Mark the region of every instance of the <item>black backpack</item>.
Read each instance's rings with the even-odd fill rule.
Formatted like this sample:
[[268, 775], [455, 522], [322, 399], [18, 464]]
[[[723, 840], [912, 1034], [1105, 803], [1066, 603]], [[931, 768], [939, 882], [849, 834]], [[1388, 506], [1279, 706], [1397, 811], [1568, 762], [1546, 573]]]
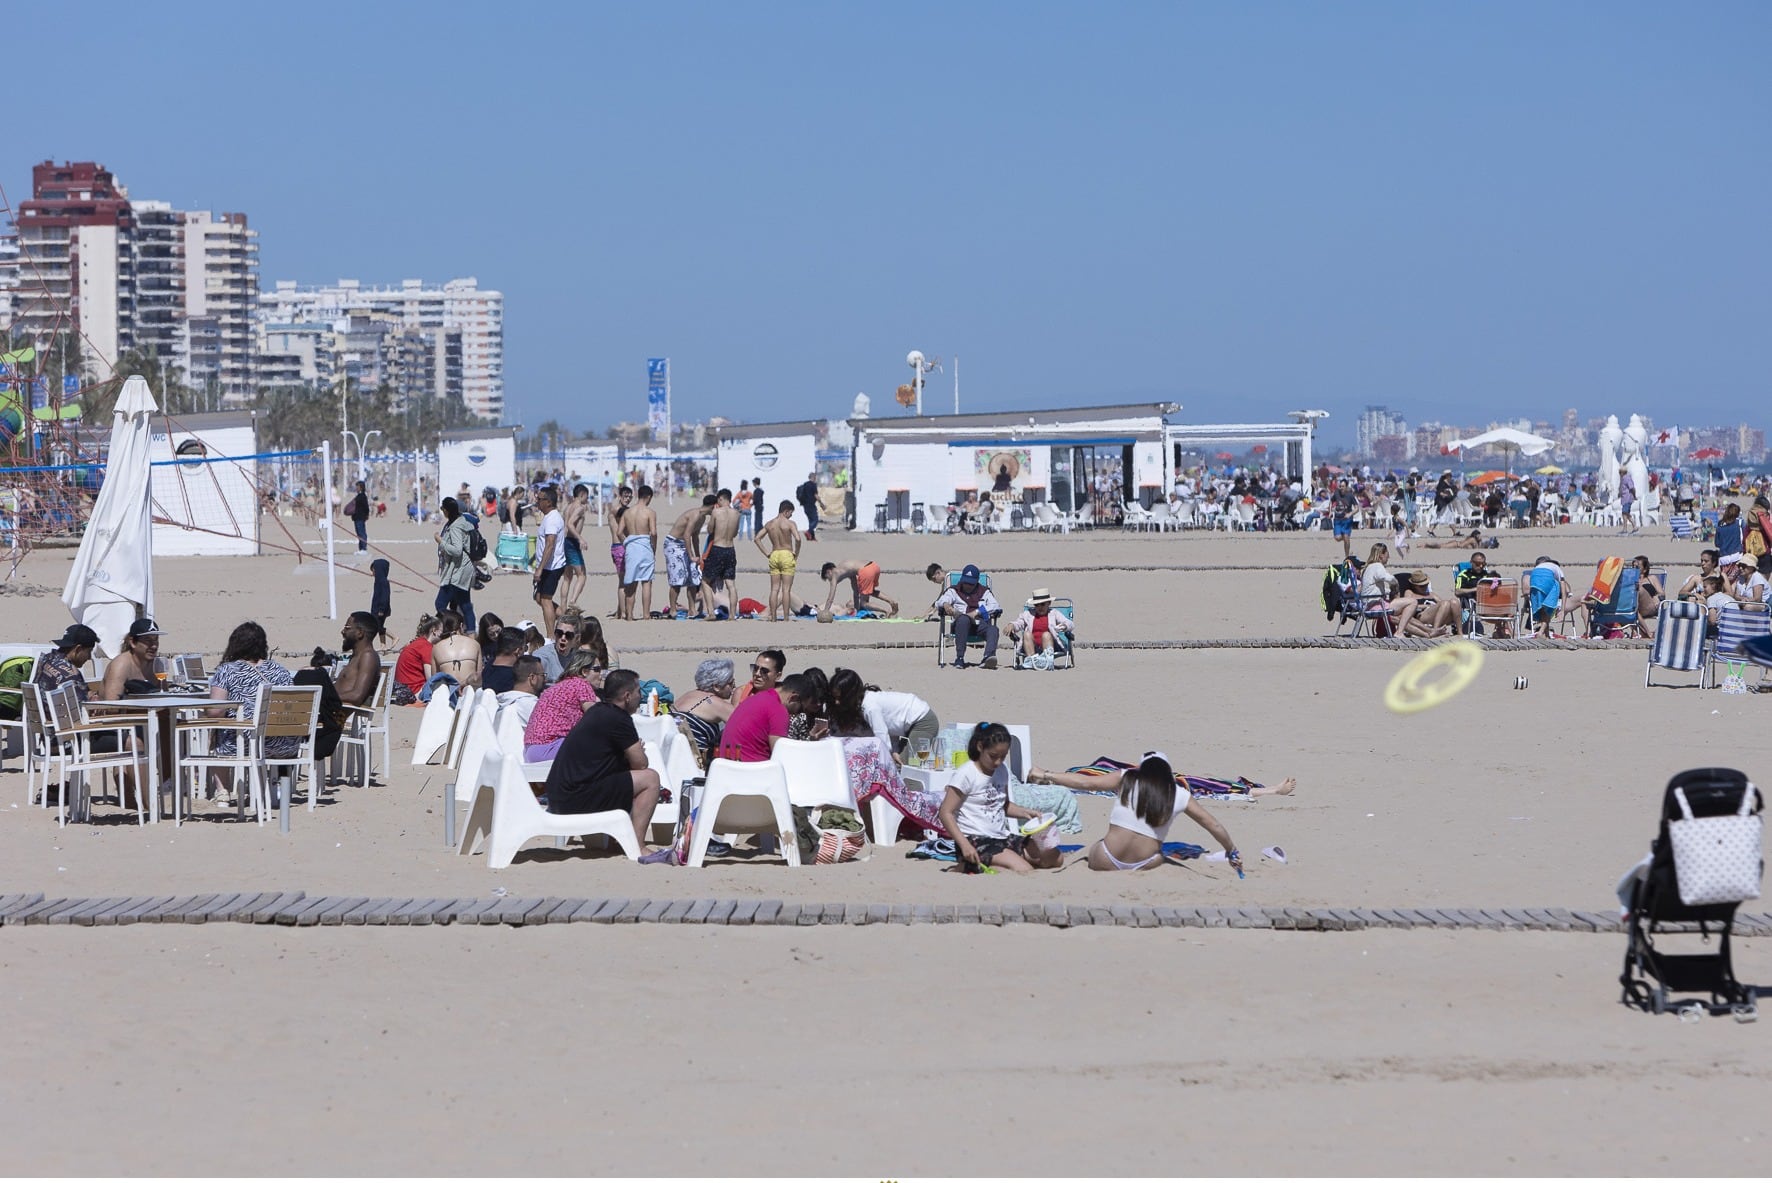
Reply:
[[466, 550], [467, 555], [475, 564], [484, 560], [488, 553], [488, 548], [483, 536], [478, 529], [470, 527]]

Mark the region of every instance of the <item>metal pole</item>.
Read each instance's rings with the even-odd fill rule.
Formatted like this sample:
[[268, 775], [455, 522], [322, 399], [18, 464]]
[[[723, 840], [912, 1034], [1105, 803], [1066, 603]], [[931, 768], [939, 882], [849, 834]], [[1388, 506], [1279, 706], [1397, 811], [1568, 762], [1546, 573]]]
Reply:
[[954, 412], [957, 416], [960, 412], [960, 377], [959, 372], [960, 360], [956, 354], [953, 359]]
[[322, 536], [325, 544], [329, 614], [329, 619], [337, 620], [336, 585], [336, 575], [334, 549], [334, 526], [331, 500], [332, 478], [332, 459], [329, 439], [321, 441], [323, 487], [321, 492], [322, 506]]

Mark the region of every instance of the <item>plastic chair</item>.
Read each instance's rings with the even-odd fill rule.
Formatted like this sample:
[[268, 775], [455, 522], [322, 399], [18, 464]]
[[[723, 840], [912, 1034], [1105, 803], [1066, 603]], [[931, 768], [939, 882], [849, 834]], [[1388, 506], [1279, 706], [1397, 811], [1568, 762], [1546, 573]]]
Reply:
[[[267, 747], [271, 739], [292, 738], [298, 740], [296, 752], [283, 756], [270, 756], [262, 746], [256, 751], [262, 767], [261, 784], [267, 787], [273, 779], [281, 783], [282, 777], [272, 777], [273, 770], [287, 770], [289, 785], [278, 794], [280, 829], [287, 833], [289, 826], [289, 800], [304, 767], [309, 775], [308, 812], [314, 812], [323, 783], [315, 750], [321, 690], [319, 686], [278, 686], [265, 688], [255, 719], [258, 741]], [[257, 804], [261, 826], [267, 802], [261, 797]]]
[[[525, 842], [541, 837], [565, 838], [604, 835], [614, 838], [630, 862], [641, 857], [630, 812], [619, 809], [587, 814], [552, 814], [541, 806], [525, 776], [520, 754], [489, 754], [473, 778], [490, 791], [490, 796], [478, 794], [463, 837], [463, 850], [470, 850], [478, 835], [485, 833], [487, 866], [494, 871], [508, 867]], [[481, 814], [480, 803], [486, 802], [486, 817]]]
[[25, 732], [25, 754], [27, 781], [27, 806], [35, 802], [44, 808], [48, 807], [47, 789], [53, 775], [59, 784], [67, 780], [63, 767], [67, 754], [65, 746], [55, 742], [45, 690], [38, 684], [26, 683], [21, 686], [22, 721]]
[[466, 738], [468, 725], [474, 711], [480, 708], [483, 702], [487, 704], [487, 708], [496, 720], [496, 694], [469, 688], [457, 695], [455, 719], [445, 757], [445, 765], [453, 770], [460, 767], [461, 750]]
[[687, 866], [704, 866], [708, 843], [714, 834], [750, 833], [775, 834], [779, 840], [781, 853], [790, 866], [801, 865], [785, 775], [781, 765], [773, 762], [740, 762], [718, 758], [711, 760], [705, 784], [696, 800], [696, 817]]
[[[225, 717], [201, 716], [176, 720], [174, 724], [174, 824], [181, 825], [190, 800], [201, 791], [204, 772], [224, 768], [235, 772], [236, 818], [243, 818], [244, 803], [250, 799], [256, 808], [262, 799], [259, 778], [262, 772], [256, 753], [262, 746], [261, 722], [266, 694], [272, 687], [262, 683], [254, 697], [252, 718], [242, 718], [238, 713], [239, 703], [234, 703], [235, 713]], [[234, 736], [234, 752], [220, 753], [216, 751], [216, 741], [228, 733]], [[238, 777], [244, 772], [244, 785]]]
[[782, 767], [791, 805], [801, 807], [839, 806], [858, 811], [853, 788], [849, 781], [842, 740], [832, 737], [817, 741], [777, 740], [770, 760]]
[[418, 766], [431, 763], [436, 755], [451, 744], [456, 720], [452, 702], [453, 696], [448, 687], [439, 687], [425, 707], [414, 743], [411, 765]]
[[[85, 717], [73, 683], [68, 683], [47, 694], [50, 744], [61, 748], [61, 768], [64, 778], [64, 788], [58, 799], [58, 825], [66, 826], [68, 796], [77, 795], [76, 820], [83, 820], [89, 815], [90, 797], [85, 774], [93, 771], [132, 769], [137, 777], [137, 804], [138, 824], [146, 824], [145, 794], [150, 791], [144, 776], [145, 753], [128, 747], [134, 736], [134, 726], [145, 721], [138, 715], [121, 715], [89, 720]], [[108, 732], [117, 733], [119, 740], [117, 753], [98, 753], [91, 750], [92, 736]], [[119, 780], [119, 804], [123, 794]]]
[[336, 773], [341, 768], [346, 749], [354, 749], [361, 757], [361, 774], [360, 787], [368, 788], [373, 774], [373, 739], [378, 732], [382, 738], [382, 763], [384, 770], [391, 767], [389, 732], [389, 718], [392, 676], [391, 671], [383, 668], [374, 691], [366, 706], [345, 706], [346, 729], [339, 739], [333, 755], [333, 768]]

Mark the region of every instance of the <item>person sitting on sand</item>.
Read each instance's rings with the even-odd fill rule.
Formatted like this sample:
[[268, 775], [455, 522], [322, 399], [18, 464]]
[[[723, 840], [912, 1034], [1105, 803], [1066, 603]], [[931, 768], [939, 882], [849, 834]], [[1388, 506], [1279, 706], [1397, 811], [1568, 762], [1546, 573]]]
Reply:
[[955, 842], [959, 864], [963, 869], [1000, 868], [1022, 873], [1059, 867], [1062, 857], [1056, 845], [1056, 835], [1051, 822], [1031, 836], [1012, 830], [1008, 819], [1035, 820], [1042, 816], [1010, 801], [1007, 760], [1011, 743], [1010, 733], [1002, 723], [978, 723], [967, 740], [968, 763], [951, 774], [939, 815], [948, 836]]
[[[433, 672], [429, 687], [450, 682], [459, 687], [479, 687], [483, 662], [480, 646], [474, 635], [463, 631], [464, 619], [452, 609], [438, 613], [437, 636], [432, 645]], [[421, 699], [429, 699], [421, 692]]]
[[1658, 616], [1659, 605], [1665, 597], [1665, 590], [1654, 576], [1647, 556], [1638, 555], [1630, 561], [1639, 571], [1637, 610], [1639, 622], [1645, 632], [1652, 634], [1652, 627]]
[[[1241, 868], [1240, 856], [1226, 830], [1177, 780], [1165, 754], [1150, 751], [1138, 767], [1121, 772], [1117, 786], [1119, 797], [1111, 811], [1108, 834], [1087, 850], [1088, 865], [1095, 870], [1140, 870], [1162, 865], [1162, 846], [1174, 817], [1182, 813], [1207, 830], [1220, 843], [1233, 867]], [[1084, 790], [1101, 790], [1113, 784], [1105, 776], [1074, 773], [1057, 773], [1033, 767], [1029, 775], [1030, 782]], [[1289, 795], [1296, 789], [1296, 780], [1289, 778], [1277, 786], [1252, 788], [1248, 796]], [[1178, 811], [1176, 807], [1185, 792], [1188, 800]]]
[[419, 701], [419, 696], [426, 688], [435, 671], [433, 653], [434, 643], [439, 634], [438, 618], [430, 613], [423, 613], [419, 619], [413, 638], [402, 649], [396, 660], [391, 700], [394, 705], [411, 705]]
[[1496, 537], [1485, 539], [1481, 538], [1480, 531], [1473, 529], [1469, 535], [1442, 540], [1423, 541], [1416, 544], [1426, 549], [1453, 549], [1474, 550], [1482, 548], [1494, 549], [1500, 545]]
[[826, 603], [821, 611], [828, 614], [836, 597], [838, 585], [846, 579], [850, 582], [853, 593], [853, 611], [859, 615], [863, 610], [876, 607], [868, 601], [876, 599], [886, 606], [888, 616], [897, 617], [899, 609], [898, 602], [881, 592], [879, 585], [881, 570], [877, 562], [860, 563], [853, 560], [846, 560], [841, 563], [826, 562], [819, 573], [829, 586]]

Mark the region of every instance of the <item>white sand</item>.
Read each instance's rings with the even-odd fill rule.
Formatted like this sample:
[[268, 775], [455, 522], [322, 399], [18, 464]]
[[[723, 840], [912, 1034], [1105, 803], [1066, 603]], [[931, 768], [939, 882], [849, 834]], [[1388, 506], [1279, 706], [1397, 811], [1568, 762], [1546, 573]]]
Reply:
[[[212, 927], [3, 931], [0, 951], [15, 1021], [3, 1107], [14, 1169], [21, 1172], [1312, 1173], [1732, 1173], [1764, 1170], [1755, 1123], [1769, 1095], [1758, 1027], [1645, 1018], [1615, 1004], [1622, 937], [1519, 933], [837, 929], [692, 931], [655, 928], [276, 930]], [[1252, 863], [1244, 882], [1219, 863], [1142, 874], [961, 877], [883, 851], [866, 863], [791, 872], [768, 860], [689, 871], [537, 848], [502, 873], [443, 851], [439, 770], [406, 767], [417, 711], [396, 711], [393, 775], [366, 792], [343, 788], [287, 835], [229, 820], [142, 829], [101, 803], [96, 825], [57, 830], [50, 814], [24, 808], [22, 775], [0, 776], [0, 889], [68, 896], [299, 889], [311, 894], [734, 897], [863, 902], [1109, 901], [1160, 904], [1609, 908], [1613, 880], [1646, 849], [1662, 787], [1675, 770], [1720, 761], [1770, 780], [1762, 698], [1642, 687], [1643, 651], [1490, 653], [1480, 680], [1448, 706], [1404, 719], [1383, 709], [1378, 695], [1404, 654], [1276, 649], [1087, 650], [1069, 674], [936, 670], [929, 625], [606, 623], [618, 659], [682, 689], [701, 656], [786, 647], [792, 668], [843, 665], [928, 698], [943, 719], [1032, 722], [1036, 763], [1055, 767], [1161, 747], [1194, 772], [1300, 779], [1298, 795], [1216, 810]], [[1076, 598], [1085, 639], [1131, 641], [1323, 635], [1319, 573], [1339, 549], [1321, 534], [850, 539], [835, 531], [806, 549], [800, 591], [810, 597], [825, 558], [877, 558], [887, 592], [919, 608], [931, 597], [921, 566], [980, 561], [1011, 606], [1037, 585]], [[218, 651], [231, 625], [250, 616], [289, 654], [337, 644], [320, 570], [277, 558], [161, 561], [157, 569], [166, 651]], [[1604, 553], [1646, 553], [1684, 575], [1694, 544], [1568, 532], [1505, 535], [1492, 563], [1511, 573], [1548, 551], [1580, 579]], [[20, 576], [52, 594], [2, 597], [8, 641], [57, 636], [68, 619], [56, 598], [71, 555], [40, 553]], [[533, 613], [525, 577], [500, 576], [479, 603], [510, 620]], [[584, 1138], [474, 1138], [480, 1117], [521, 1127], [577, 1122]], [[373, 524], [398, 559], [428, 571], [428, 531]], [[1743, 980], [1768, 981], [1768, 942], [1737, 943]], [[595, 556], [584, 607], [606, 614], [613, 582]], [[1459, 553], [1418, 551], [1402, 564], [1447, 579]], [[430, 596], [395, 590], [395, 624], [404, 635]], [[367, 579], [340, 570], [341, 606], [366, 606]], [[741, 549], [743, 593], [761, 595], [760, 559]], [[1088, 839], [1105, 825], [1106, 800], [1083, 799]], [[1276, 842], [1291, 856], [1283, 867], [1251, 855]]]

